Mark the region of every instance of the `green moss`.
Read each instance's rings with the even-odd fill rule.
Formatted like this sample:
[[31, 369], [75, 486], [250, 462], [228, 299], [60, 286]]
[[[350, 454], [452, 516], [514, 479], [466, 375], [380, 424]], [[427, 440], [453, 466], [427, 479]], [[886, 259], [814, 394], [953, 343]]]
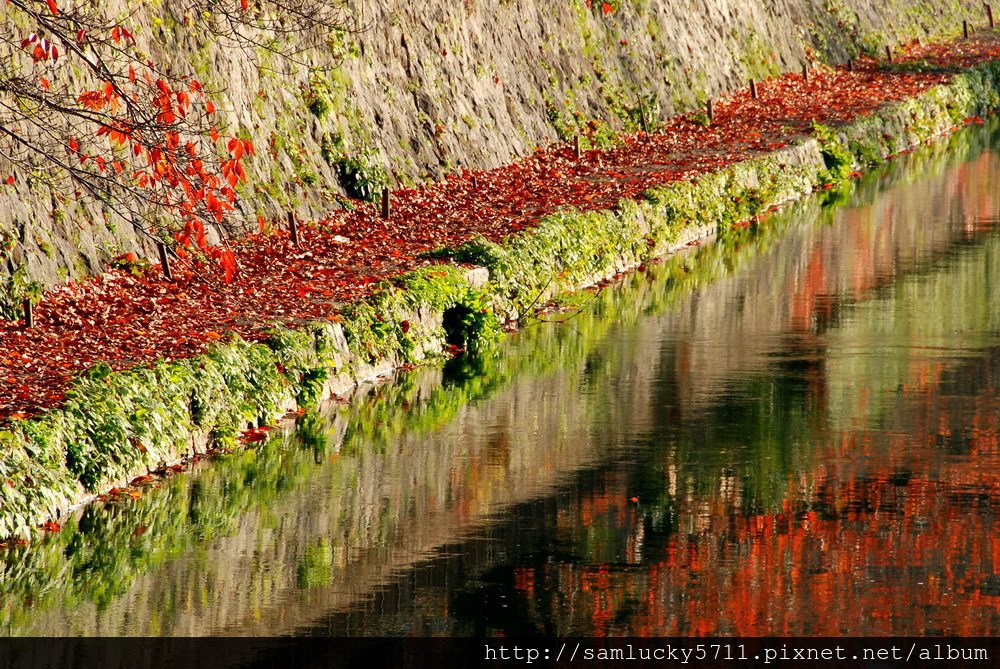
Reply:
[[746, 34], [741, 37], [737, 34], [733, 36], [739, 38], [739, 61], [743, 66], [746, 76], [761, 81], [776, 75], [780, 72], [774, 52], [768, 49], [760, 36], [754, 33]]
[[[825, 166], [825, 170], [818, 179], [825, 182], [833, 182], [843, 180], [854, 170], [854, 156], [849, 146], [840, 140], [833, 128], [816, 123], [813, 123], [813, 134], [819, 143]], [[872, 150], [873, 156], [877, 154]]]

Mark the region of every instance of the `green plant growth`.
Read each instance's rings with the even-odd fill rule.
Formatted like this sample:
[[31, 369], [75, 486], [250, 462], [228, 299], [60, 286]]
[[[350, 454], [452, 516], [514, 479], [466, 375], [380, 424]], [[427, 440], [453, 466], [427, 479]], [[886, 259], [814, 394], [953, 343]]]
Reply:
[[366, 148], [356, 153], [349, 153], [343, 136], [339, 133], [332, 135], [324, 135], [321, 145], [321, 152], [325, 161], [334, 168], [339, 183], [349, 197], [374, 202], [379, 196], [383, 188], [389, 185], [389, 173], [377, 162], [378, 156], [374, 150]]
[[23, 317], [23, 300], [28, 300], [33, 304], [37, 304], [41, 298], [42, 290], [41, 284], [31, 278], [25, 265], [21, 264], [10, 275], [0, 276], [0, 317], [9, 320], [15, 320]]

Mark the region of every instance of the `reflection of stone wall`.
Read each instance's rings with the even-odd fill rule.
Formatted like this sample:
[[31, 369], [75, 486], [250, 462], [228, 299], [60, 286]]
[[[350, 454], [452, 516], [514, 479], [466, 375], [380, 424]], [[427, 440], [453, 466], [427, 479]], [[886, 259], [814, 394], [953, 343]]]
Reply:
[[[578, 393], [583, 365], [570, 359], [567, 369], [534, 377], [531, 372], [491, 399], [460, 408], [445, 425], [382, 438], [376, 418], [374, 437], [357, 436], [367, 428], [355, 416], [367, 410], [337, 405], [326, 406], [331, 446], [321, 456], [324, 463], [303, 479], [291, 473], [314, 462], [313, 452], [292, 450], [284, 467], [298, 484], [262, 508], [255, 505], [231, 529], [206, 544], [193, 537], [183, 559], [171, 560], [137, 577], [125, 595], [112, 598], [104, 609], [85, 599], [70, 607], [60, 609], [57, 598], [13, 616], [21, 621], [12, 634], [134, 635], [287, 634], [325, 610], [344, 608], [441, 545], [457, 541], [509, 505], [549, 493], [560, 480], [598, 460], [601, 444], [614, 443], [615, 425], [630, 423], [627, 417], [616, 418], [601, 438], [592, 438], [589, 424], [577, 417], [607, 411], [603, 394]], [[396, 404], [393, 385], [370, 388], [355, 400], [373, 406], [389, 403], [374, 416], [404, 411], [416, 417], [449, 400], [437, 369], [416, 373], [417, 386], [407, 393], [404, 407]], [[206, 478], [206, 496], [224, 492], [213, 487], [213, 476], [227, 476], [242, 458], [250, 477], [258, 466], [251, 455], [236, 454], [235, 463], [213, 462], [194, 479]], [[595, 381], [600, 388], [632, 386], [636, 363], [613, 363]], [[534, 340], [548, 359], [559, 356], [561, 334], [548, 331]], [[174, 501], [187, 501], [172, 513], [194, 512], [200, 496], [190, 489]], [[189, 487], [185, 481], [172, 481], [167, 486]], [[462, 402], [462, 392], [454, 391], [454, 401]]]
[[[686, 388], [677, 394], [690, 409], [714, 397], [736, 374], [769, 368], [775, 361], [771, 356], [790, 347], [804, 358], [841, 340], [857, 343], [863, 324], [843, 322], [842, 312], [854, 313], [852, 302], [874, 300], [882, 295], [876, 288], [890, 285], [899, 273], [925, 268], [954, 252], [953, 245], [991, 226], [1000, 197], [1000, 183], [994, 178], [1000, 167], [1000, 156], [989, 150], [972, 161], [921, 180], [919, 187], [906, 188], [905, 198], [893, 190], [865, 195], [863, 205], [835, 210], [832, 226], [798, 225], [790, 227], [773, 249], [773, 262], [757, 263], [751, 271], [733, 273], [682, 301], [670, 325], [678, 331], [680, 343], [672, 352], [677, 381]], [[960, 322], [980, 317], [989, 304], [974, 298], [975, 285], [953, 287], [948, 276], [938, 275], [938, 290], [959, 291], [969, 299], [942, 299], [941, 295], [914, 296], [906, 321], [883, 324], [889, 327], [914, 327], [914, 333], [931, 328], [960, 328]], [[856, 366], [833, 379], [832, 395], [852, 394], [859, 377], [886, 375], [881, 367], [866, 372]], [[789, 217], [811, 219], [817, 202], [814, 198], [791, 210]], [[847, 363], [838, 358], [826, 362], [828, 373], [835, 374], [836, 365], [871, 362], [870, 358], [849, 358]], [[873, 341], [885, 336], [873, 322], [868, 338]], [[880, 307], [863, 308], [877, 320]], [[853, 412], [845, 407], [837, 414], [848, 420]], [[924, 311], [929, 305], [939, 310], [930, 315]], [[896, 374], [889, 374], [893, 387], [898, 382]], [[876, 189], [874, 182], [859, 188]], [[987, 285], [986, 276], [976, 285]]]

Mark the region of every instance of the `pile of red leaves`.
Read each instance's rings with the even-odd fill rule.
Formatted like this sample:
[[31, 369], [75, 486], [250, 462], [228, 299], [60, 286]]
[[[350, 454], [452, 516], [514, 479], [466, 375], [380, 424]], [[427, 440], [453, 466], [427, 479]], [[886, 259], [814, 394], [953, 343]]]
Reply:
[[[166, 359], [195, 355], [230, 332], [258, 341], [273, 324], [294, 325], [321, 318], [334, 318], [339, 304], [366, 296], [374, 283], [426, 263], [417, 256], [426, 250], [459, 244], [478, 234], [495, 241], [534, 225], [543, 216], [560, 208], [606, 209], [653, 186], [696, 176], [780, 147], [810, 131], [813, 123], [834, 124], [868, 114], [888, 103], [912, 97], [948, 79], [947, 72], [920, 72], [881, 68], [875, 60], [858, 60], [854, 71], [821, 69], [811, 72], [807, 83], [800, 74], [790, 74], [758, 84], [759, 100], [752, 100], [748, 90], [741, 90], [714, 105], [714, 123], [705, 127], [694, 114], [671, 118], [650, 138], [630, 136], [614, 150], [588, 151], [579, 160], [566, 145], [554, 145], [513, 164], [485, 172], [465, 173], [430, 187], [395, 191], [391, 221], [381, 220], [375, 208], [365, 205], [301, 229], [301, 246], [293, 248], [286, 233], [249, 235], [235, 246], [239, 274], [232, 284], [206, 280], [196, 269], [176, 267], [174, 282], [165, 281], [156, 267], [135, 275], [121, 269], [49, 291], [35, 310], [35, 327], [27, 331], [19, 322], [0, 322], [0, 421], [26, 417], [59, 405], [72, 378], [100, 360], [118, 370]], [[969, 41], [909, 46], [896, 55], [896, 62], [927, 62], [938, 67], [957, 68], [1000, 57], [1000, 43], [993, 33]]]

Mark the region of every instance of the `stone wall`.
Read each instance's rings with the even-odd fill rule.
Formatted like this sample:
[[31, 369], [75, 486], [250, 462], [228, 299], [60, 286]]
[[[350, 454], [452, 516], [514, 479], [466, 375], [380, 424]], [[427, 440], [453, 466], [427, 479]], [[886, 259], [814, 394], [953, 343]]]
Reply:
[[[230, 131], [246, 130], [261, 149], [239, 206], [250, 221], [294, 207], [307, 216], [320, 216], [338, 206], [337, 197], [359, 185], [411, 185], [465, 168], [478, 169], [499, 166], [540, 146], [572, 135], [579, 124], [600, 120], [611, 130], [636, 129], [640, 103], [648, 118], [664, 118], [745, 84], [748, 77], [760, 78], [799, 68], [804, 61], [835, 64], [866, 50], [875, 52], [918, 36], [958, 34], [963, 17], [983, 24], [985, 13], [979, 0], [618, 0], [609, 2], [516, 0], [423, 3], [352, 1], [352, 10], [363, 30], [331, 40], [330, 53], [310, 55], [320, 65], [336, 54], [341, 66], [327, 71], [249, 53], [209, 40], [194, 16], [177, 15], [169, 3], [140, 6], [133, 18], [140, 46], [178, 72], [189, 71], [214, 89]], [[117, 220], [92, 202], [65, 200], [26, 179], [0, 189], [0, 311], [19, 302], [18, 292], [34, 282], [43, 287], [101, 270], [107, 257], [130, 250], [152, 257], [126, 221]]]

